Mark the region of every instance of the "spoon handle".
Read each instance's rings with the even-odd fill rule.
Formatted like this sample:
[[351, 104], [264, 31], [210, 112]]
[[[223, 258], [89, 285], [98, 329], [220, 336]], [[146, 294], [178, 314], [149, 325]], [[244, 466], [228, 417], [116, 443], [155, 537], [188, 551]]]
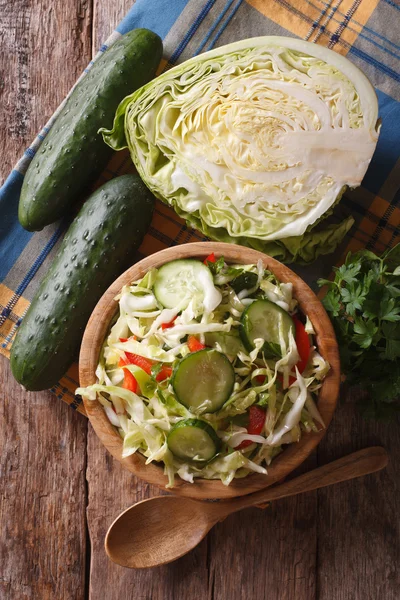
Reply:
[[231, 513], [266, 502], [310, 491], [355, 478], [381, 470], [387, 465], [388, 459], [387, 453], [383, 447], [375, 446], [355, 452], [274, 487], [265, 489], [229, 502], [224, 502], [219, 505], [226, 515]]

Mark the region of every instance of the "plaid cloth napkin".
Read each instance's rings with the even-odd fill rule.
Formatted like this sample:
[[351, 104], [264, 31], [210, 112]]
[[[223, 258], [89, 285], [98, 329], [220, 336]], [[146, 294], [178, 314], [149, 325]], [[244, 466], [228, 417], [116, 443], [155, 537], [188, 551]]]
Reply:
[[[340, 204], [339, 220], [351, 213], [356, 218], [356, 224], [336, 254], [320, 258], [312, 267], [294, 268], [312, 286], [318, 277], [329, 275], [332, 265], [341, 260], [347, 252], [366, 247], [378, 253], [400, 241], [400, 5], [396, 0], [138, 0], [117, 29], [100, 49], [94, 61], [122, 34], [134, 28], [145, 27], [157, 32], [163, 39], [165, 52], [160, 71], [202, 52], [240, 39], [264, 35], [279, 35], [297, 37], [326, 46], [348, 57], [366, 73], [375, 87], [378, 95], [382, 128], [376, 152], [361, 187], [346, 193]], [[0, 191], [0, 352], [8, 357], [13, 337], [33, 296], [60, 242], [66, 223], [57, 223], [34, 235], [22, 229], [17, 218], [18, 201], [23, 178], [30, 161], [38, 149], [58, 112], [57, 110], [10, 174]], [[147, 255], [168, 246], [205, 239], [186, 227], [171, 209], [158, 202], [151, 228], [140, 249], [139, 256]], [[80, 412], [85, 412], [74, 392], [78, 381], [77, 365], [73, 365], [66, 375], [51, 391]], [[115, 176], [133, 170], [129, 156], [125, 153], [117, 153], [94, 187]], [[93, 60], [82, 75], [90, 69]]]

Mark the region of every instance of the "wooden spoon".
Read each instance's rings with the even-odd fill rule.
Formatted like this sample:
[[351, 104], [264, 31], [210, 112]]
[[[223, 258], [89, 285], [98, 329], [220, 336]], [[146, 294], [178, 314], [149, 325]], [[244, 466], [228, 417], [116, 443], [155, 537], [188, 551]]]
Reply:
[[119, 515], [108, 530], [105, 541], [105, 549], [111, 560], [122, 566], [132, 568], [146, 568], [164, 564], [177, 559], [196, 547], [215, 524], [230, 514], [252, 506], [324, 487], [371, 473], [379, 470], [387, 466], [388, 458], [385, 449], [381, 447], [370, 447], [351, 454], [281, 484], [233, 500], [213, 502], [203, 502], [176, 496], [158, 496], [137, 503]]

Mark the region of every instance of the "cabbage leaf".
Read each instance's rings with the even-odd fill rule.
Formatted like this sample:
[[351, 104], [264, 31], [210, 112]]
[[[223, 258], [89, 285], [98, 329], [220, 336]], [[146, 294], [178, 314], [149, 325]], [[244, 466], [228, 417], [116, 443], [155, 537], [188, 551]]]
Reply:
[[333, 252], [354, 222], [351, 217], [338, 224], [323, 227], [320, 222], [329, 215], [346, 188], [359, 186], [374, 152], [378, 136], [376, 95], [367, 78], [348, 59], [318, 45], [290, 38], [264, 37], [240, 41], [197, 56], [167, 71], [123, 100], [117, 110], [112, 130], [101, 130], [105, 141], [115, 149], [129, 148], [134, 163], [144, 181], [156, 196], [169, 205], [192, 226], [211, 238], [253, 247], [286, 262], [310, 262], [319, 255]]

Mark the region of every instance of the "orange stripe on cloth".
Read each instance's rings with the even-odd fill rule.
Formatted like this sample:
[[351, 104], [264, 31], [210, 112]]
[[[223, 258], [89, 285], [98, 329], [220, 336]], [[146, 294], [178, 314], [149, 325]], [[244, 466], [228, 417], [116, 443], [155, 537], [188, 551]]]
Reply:
[[400, 228], [400, 209], [399, 207], [395, 207], [388, 220], [388, 224], [396, 228]]
[[[10, 314], [0, 326], [0, 353], [8, 358], [9, 358], [12, 341], [11, 339], [8, 343], [7, 339], [11, 334], [19, 317], [22, 317], [29, 305], [29, 301], [22, 297], [21, 296], [11, 310]], [[2, 307], [7, 306], [14, 296], [14, 292], [2, 283], [0, 283], [0, 303]]]
[[[161, 60], [156, 72], [156, 76], [157, 76], [163, 73], [163, 72], [167, 67], [169, 64], [167, 60], [163, 58], [162, 60]], [[169, 66], [174, 66], [172, 65], [171, 65]]]
[[[371, 0], [359, 2], [358, 0], [343, 0], [339, 2], [335, 0], [306, 2], [305, 0], [246, 0], [248, 4], [252, 6], [265, 16], [285, 29], [295, 35], [327, 47], [333, 34], [339, 35], [339, 40], [334, 44], [335, 51], [345, 56], [356, 40], [359, 34], [378, 4], [380, 0]], [[346, 17], [348, 13], [353, 13], [347, 24]], [[334, 10], [336, 6], [339, 10]]]
[[[368, 207], [365, 216], [362, 220], [354, 237], [360, 237], [360, 232], [367, 237], [364, 240], [364, 246], [370, 250], [380, 254], [389, 247], [393, 247], [399, 240], [400, 236], [399, 232], [400, 228], [400, 209], [397, 205], [395, 198], [399, 188], [399, 173], [400, 161], [398, 161], [384, 182], [378, 193], [373, 199], [369, 198]], [[363, 194], [364, 189], [363, 187], [353, 190], [352, 194], [357, 193]]]
[[368, 210], [371, 213], [379, 218], [383, 217], [388, 208], [389, 208], [390, 204], [389, 202], [379, 196], [376, 196], [373, 201]]
[[[343, 262], [348, 252], [354, 252], [368, 247], [372, 251], [380, 254], [386, 249], [395, 245], [400, 236], [397, 232], [400, 224], [400, 209], [392, 205], [391, 203], [379, 196], [375, 196], [368, 208], [365, 215], [358, 226], [347, 246], [345, 251], [341, 257], [339, 263]], [[365, 188], [360, 187], [352, 191], [353, 196], [356, 191], [361, 196]], [[388, 211], [391, 211], [383, 225], [380, 220], [384, 219]]]

